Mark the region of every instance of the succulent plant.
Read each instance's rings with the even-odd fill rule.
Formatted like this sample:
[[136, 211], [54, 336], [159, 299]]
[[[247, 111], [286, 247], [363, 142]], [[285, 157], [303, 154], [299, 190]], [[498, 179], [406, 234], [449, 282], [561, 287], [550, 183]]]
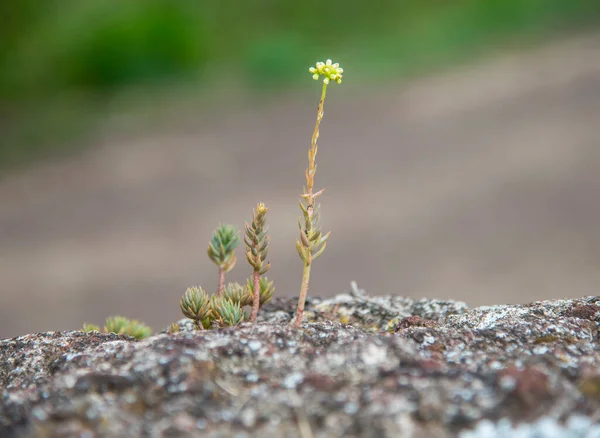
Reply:
[[253, 296], [246, 293], [246, 288], [238, 283], [233, 283], [228, 283], [224, 289], [222, 296], [224, 298], [229, 299], [235, 303], [239, 304], [241, 308], [252, 304]]
[[152, 333], [152, 329], [139, 321], [133, 320], [130, 324], [129, 328], [125, 333], [137, 339], [143, 339], [150, 336]]
[[240, 305], [227, 298], [216, 296], [211, 297], [211, 308], [215, 319], [222, 325], [231, 326], [235, 326], [244, 320], [244, 313]]
[[268, 229], [265, 225], [268, 208], [263, 203], [259, 203], [253, 213], [253, 219], [251, 224], [245, 224], [245, 232], [244, 241], [246, 245], [246, 256], [249, 263], [253, 269], [252, 281], [255, 286], [252, 290], [256, 290], [252, 300], [252, 309], [250, 318], [250, 322], [255, 322], [260, 304], [259, 288], [260, 276], [267, 272], [270, 267], [270, 262], [265, 262], [268, 250], [269, 236], [266, 234]]
[[120, 316], [114, 316], [106, 319], [104, 329], [106, 332], [110, 332], [120, 334], [125, 332], [129, 326], [130, 322], [127, 318]]
[[196, 325], [200, 329], [204, 328], [204, 320], [210, 319], [211, 315], [210, 296], [200, 287], [190, 287], [185, 292], [180, 301], [180, 307], [183, 315], [195, 321]]
[[218, 295], [222, 293], [225, 282], [225, 273], [230, 271], [235, 265], [237, 260], [234, 252], [239, 242], [239, 231], [234, 225], [220, 224], [213, 233], [211, 240], [208, 246], [207, 252], [209, 257], [219, 268]]
[[245, 321], [249, 321], [250, 317], [250, 311], [246, 309], [242, 309], [243, 311], [243, 316], [244, 314], [243, 320]]
[[265, 262], [268, 250], [269, 238], [267, 234], [268, 228], [265, 224], [266, 220], [266, 214], [269, 210], [263, 203], [259, 203], [253, 213], [253, 219], [251, 224], [245, 224], [245, 232], [244, 241], [246, 245], [246, 256], [249, 263], [255, 271], [262, 275], [267, 272], [270, 266], [269, 262]]
[[106, 319], [104, 328], [104, 332], [108, 333], [125, 334], [133, 337], [137, 339], [142, 339], [150, 336], [152, 332], [151, 328], [136, 320], [130, 320], [127, 318], [120, 316], [114, 316]]
[[[139, 321], [130, 319], [120, 316], [114, 316], [106, 319], [103, 331], [105, 333], [112, 333], [128, 335], [137, 339], [142, 339], [148, 337], [152, 334], [152, 329]], [[101, 332], [100, 327], [93, 324], [84, 323], [83, 327], [83, 331], [88, 332]]]

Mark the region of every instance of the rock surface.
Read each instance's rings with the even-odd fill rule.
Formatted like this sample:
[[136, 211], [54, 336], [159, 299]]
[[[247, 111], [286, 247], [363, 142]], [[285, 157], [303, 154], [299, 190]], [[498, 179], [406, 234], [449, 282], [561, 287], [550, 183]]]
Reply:
[[139, 342], [122, 335], [70, 331], [34, 334], [0, 341], [0, 437], [231, 437], [459, 437], [600, 437], [600, 402], [600, 297], [545, 301], [524, 305], [503, 305], [469, 309], [461, 302], [368, 296], [354, 286], [353, 292], [324, 300], [313, 298], [307, 304], [306, 321], [300, 330], [288, 326], [296, 302], [280, 298], [262, 308], [259, 324], [199, 332], [186, 331], [185, 321], [181, 321], [182, 333], [160, 334]]

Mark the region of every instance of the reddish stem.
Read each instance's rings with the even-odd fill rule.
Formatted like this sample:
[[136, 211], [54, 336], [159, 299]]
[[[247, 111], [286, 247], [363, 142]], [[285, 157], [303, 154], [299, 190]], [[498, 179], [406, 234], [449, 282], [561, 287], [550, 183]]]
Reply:
[[225, 282], [225, 272], [224, 268], [219, 267], [219, 273], [218, 290], [217, 295], [220, 296], [221, 296], [224, 288]]
[[260, 273], [254, 270], [253, 275], [254, 293], [252, 311], [251, 310], [250, 322], [255, 323], [257, 316], [259, 308], [260, 300]]

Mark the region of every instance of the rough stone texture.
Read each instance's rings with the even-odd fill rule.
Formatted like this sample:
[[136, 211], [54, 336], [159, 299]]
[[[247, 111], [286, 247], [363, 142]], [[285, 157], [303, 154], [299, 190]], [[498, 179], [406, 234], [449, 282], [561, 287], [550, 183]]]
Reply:
[[355, 287], [351, 293], [324, 300], [313, 298], [307, 304], [306, 321], [300, 330], [289, 327], [295, 300], [277, 299], [262, 309], [259, 324], [207, 331], [188, 331], [185, 319], [180, 322], [182, 332], [172, 335], [163, 333], [142, 341], [118, 335], [68, 331], [29, 335], [0, 341], [0, 428], [2, 437], [192, 437], [196, 436], [361, 437], [594, 437], [600, 436], [600, 398], [599, 297], [535, 302], [527, 305], [503, 305], [470, 309], [460, 302], [367, 296]]

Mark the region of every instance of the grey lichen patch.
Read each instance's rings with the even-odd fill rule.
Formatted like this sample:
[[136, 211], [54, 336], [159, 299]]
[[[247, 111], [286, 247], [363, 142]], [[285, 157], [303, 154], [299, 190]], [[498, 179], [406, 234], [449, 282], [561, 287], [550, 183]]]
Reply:
[[536, 421], [530, 424], [512, 424], [509, 420], [505, 419], [498, 421], [497, 423], [487, 420], [478, 423], [474, 430], [464, 431], [460, 433], [459, 438], [512, 438], [519, 437], [552, 438], [558, 437], [565, 438], [594, 438], [600, 436], [600, 426], [591, 418], [585, 416], [574, 414], [562, 423], [555, 418], [548, 416], [543, 417]]
[[[525, 424], [535, 425], [549, 415], [556, 419], [556, 428], [570, 427], [574, 413], [591, 422], [600, 410], [599, 382], [600, 351], [594, 299], [544, 301], [525, 305], [494, 306], [468, 310], [463, 303], [390, 297], [370, 297], [356, 288], [349, 293], [328, 299], [308, 298], [306, 309], [311, 318], [298, 329], [290, 327], [296, 299], [276, 299], [262, 308], [257, 325], [243, 323], [237, 327], [195, 332], [186, 319], [178, 323], [179, 331], [157, 335], [138, 342], [123, 336], [76, 332], [36, 334], [0, 341], [0, 382], [4, 391], [0, 404], [0, 428], [7, 437], [68, 436], [246, 436], [335, 437], [376, 436], [439, 437], [472, 436], [484, 427], [518, 428]], [[385, 330], [394, 319], [394, 330]]]
[[359, 327], [369, 331], [390, 331], [390, 327], [395, 327], [402, 319], [414, 316], [434, 322], [440, 322], [450, 315], [460, 315], [467, 311], [467, 306], [464, 302], [426, 299], [416, 300], [407, 297], [395, 296], [368, 296], [365, 291], [358, 288], [356, 283], [352, 283], [350, 291], [346, 294], [338, 295], [315, 304], [309, 310], [313, 310], [322, 317], [331, 317], [343, 323]]
[[21, 336], [10, 339], [0, 340], [0, 387], [7, 389], [16, 388], [25, 389], [36, 386], [42, 381], [51, 378], [54, 373], [61, 369], [78, 356], [82, 351], [91, 349], [95, 346], [106, 346], [107, 342], [122, 340], [129, 337], [113, 334], [87, 333], [76, 331], [70, 332], [52, 332]]

